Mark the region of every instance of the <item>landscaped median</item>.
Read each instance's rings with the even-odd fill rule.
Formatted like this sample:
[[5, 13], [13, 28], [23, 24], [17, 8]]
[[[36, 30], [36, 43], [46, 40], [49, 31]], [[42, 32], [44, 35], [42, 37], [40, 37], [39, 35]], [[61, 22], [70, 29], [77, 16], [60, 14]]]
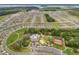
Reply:
[[15, 52], [28, 53], [32, 52], [32, 49], [30, 48], [31, 42], [29, 38], [27, 37], [25, 38], [24, 36], [27, 30], [28, 29], [24, 28], [22, 29], [21, 29], [17, 31], [12, 33], [8, 38], [6, 43], [9, 49]]

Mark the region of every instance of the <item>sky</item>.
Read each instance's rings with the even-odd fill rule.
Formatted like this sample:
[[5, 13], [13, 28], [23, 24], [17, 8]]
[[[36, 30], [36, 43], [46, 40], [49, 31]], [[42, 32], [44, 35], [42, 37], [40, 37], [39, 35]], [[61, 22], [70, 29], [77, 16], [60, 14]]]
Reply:
[[26, 7], [33, 6], [42, 7], [39, 5], [31, 5], [29, 4], [30, 5], [21, 4], [23, 5], [19, 4], [15, 5], [17, 4], [9, 4], [7, 5], [3, 4], [5, 5], [0, 5], [0, 7]]
[[3, 7], [26, 7], [33, 6], [42, 8], [43, 7], [72, 7], [79, 8], [79, 5], [68, 5], [62, 4], [64, 5], [58, 4], [60, 5], [55, 5], [49, 4], [51, 5], [45, 5], [33, 4], [27, 4], [29, 5], [21, 4], [23, 5], [19, 4], [2, 4], [1, 3], [0, 8]]

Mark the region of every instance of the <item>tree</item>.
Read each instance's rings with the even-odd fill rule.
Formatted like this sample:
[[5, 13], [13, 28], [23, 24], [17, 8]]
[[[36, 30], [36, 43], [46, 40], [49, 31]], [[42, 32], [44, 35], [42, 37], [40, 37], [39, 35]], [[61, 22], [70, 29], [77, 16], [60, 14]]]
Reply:
[[22, 41], [22, 45], [23, 47], [27, 47], [29, 45], [30, 41], [29, 36], [28, 38], [27, 36], [23, 38]]

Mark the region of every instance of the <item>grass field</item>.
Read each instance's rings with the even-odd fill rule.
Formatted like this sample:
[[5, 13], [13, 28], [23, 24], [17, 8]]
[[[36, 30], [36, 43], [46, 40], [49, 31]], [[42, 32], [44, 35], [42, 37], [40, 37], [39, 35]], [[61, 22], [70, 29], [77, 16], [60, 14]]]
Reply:
[[79, 19], [79, 10], [71, 10], [67, 11], [67, 12], [75, 17], [75, 19]]
[[1, 20], [6, 16], [0, 16], [0, 20]]
[[23, 40], [20, 38], [24, 37], [24, 34], [27, 29], [25, 28], [18, 30], [14, 32], [9, 36], [7, 40], [7, 44], [8, 48], [12, 50], [13, 51], [23, 53], [28, 53], [32, 52], [32, 49], [31, 48], [27, 48], [26, 46], [26, 48], [16, 44], [22, 44], [18, 42], [24, 42], [20, 40]]
[[7, 40], [7, 45], [8, 45], [17, 40], [18, 39], [18, 35], [16, 33], [12, 33]]
[[60, 28], [60, 24], [57, 22], [52, 22], [52, 27], [55, 29], [59, 29]]
[[26, 29], [24, 28], [22, 29], [12, 33], [8, 38], [7, 41], [7, 45], [8, 45], [21, 38], [23, 35]]

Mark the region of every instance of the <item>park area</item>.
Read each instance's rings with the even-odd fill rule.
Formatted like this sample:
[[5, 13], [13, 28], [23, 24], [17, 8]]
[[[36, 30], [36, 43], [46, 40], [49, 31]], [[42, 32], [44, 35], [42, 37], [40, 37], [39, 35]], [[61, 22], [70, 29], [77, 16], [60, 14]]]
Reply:
[[[12, 50], [13, 51], [23, 53], [32, 53], [32, 42], [30, 38], [31, 35], [36, 34], [40, 35], [40, 38], [37, 39], [39, 39], [37, 43], [37, 46], [45, 46], [54, 47], [61, 50], [66, 54], [79, 54], [79, 49], [78, 51], [79, 47], [79, 30], [77, 29], [62, 29], [64, 30], [60, 29], [56, 30], [58, 29], [36, 29], [32, 28], [30, 29], [24, 28], [19, 30], [18, 30], [14, 32], [8, 37], [7, 41], [6, 45], [7, 43], [8, 48]], [[64, 39], [63, 43], [62, 41], [61, 43], [62, 39]], [[56, 41], [53, 41], [54, 40]]]

